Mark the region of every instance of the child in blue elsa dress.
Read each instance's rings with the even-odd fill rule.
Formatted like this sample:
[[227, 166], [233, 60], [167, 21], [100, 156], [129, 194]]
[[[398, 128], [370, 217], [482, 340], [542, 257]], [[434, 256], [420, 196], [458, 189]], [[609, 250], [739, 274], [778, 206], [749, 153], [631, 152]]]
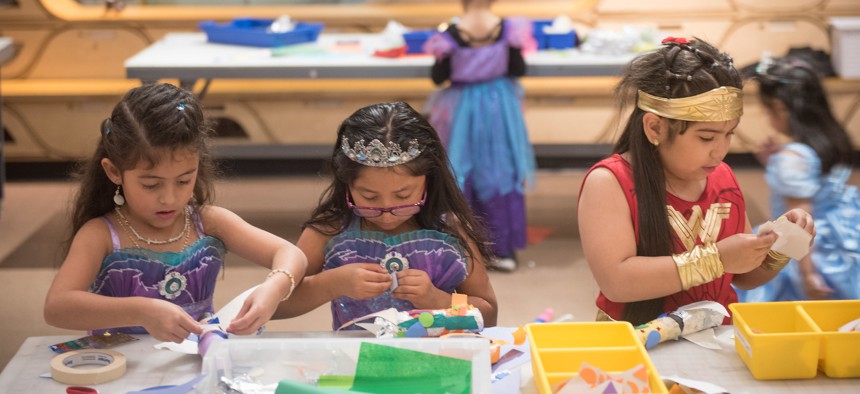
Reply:
[[812, 213], [816, 226], [816, 234], [810, 255], [798, 261], [792, 260], [780, 274], [764, 286], [748, 291], [739, 291], [740, 301], [757, 302], [815, 299], [860, 299], [860, 199], [857, 187], [847, 183], [852, 169], [852, 144], [845, 130], [833, 116], [819, 76], [809, 63], [797, 58], [787, 57], [760, 64], [755, 78], [758, 82], [760, 98], [774, 130], [790, 139], [789, 143], [778, 147], [769, 140], [758, 155], [766, 165], [765, 177], [771, 192], [771, 210], [775, 217], [788, 209], [799, 207]]
[[526, 67], [522, 51], [535, 47], [531, 21], [519, 18], [501, 18], [491, 13], [492, 0], [463, 0], [465, 12], [458, 22], [430, 38], [423, 49], [437, 58], [432, 70], [433, 81], [438, 85], [450, 79], [450, 86], [436, 92], [429, 98], [426, 110], [430, 123], [437, 131], [446, 147], [459, 185], [477, 216], [484, 221], [493, 244], [495, 257], [487, 265], [504, 272], [516, 269], [515, 252], [526, 247], [526, 222], [524, 189], [534, 178], [535, 160], [522, 113], [523, 90], [516, 78], [524, 75]]

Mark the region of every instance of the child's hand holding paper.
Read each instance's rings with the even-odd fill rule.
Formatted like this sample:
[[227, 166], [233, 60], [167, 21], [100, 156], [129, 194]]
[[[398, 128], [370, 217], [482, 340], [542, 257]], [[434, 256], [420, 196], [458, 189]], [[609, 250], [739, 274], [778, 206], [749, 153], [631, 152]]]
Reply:
[[813, 236], [798, 225], [788, 220], [785, 216], [782, 216], [773, 222], [768, 221], [759, 226], [757, 234], [765, 234], [771, 232], [777, 233], [778, 238], [771, 248], [774, 251], [790, 257], [795, 260], [799, 260], [806, 256], [809, 252]]

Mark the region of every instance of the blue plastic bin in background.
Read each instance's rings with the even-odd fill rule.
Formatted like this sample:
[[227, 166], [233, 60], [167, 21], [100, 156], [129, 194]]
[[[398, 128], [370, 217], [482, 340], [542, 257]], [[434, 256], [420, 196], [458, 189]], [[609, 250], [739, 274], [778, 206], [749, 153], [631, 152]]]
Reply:
[[545, 34], [547, 43], [547, 49], [567, 49], [576, 47], [578, 44], [578, 40], [575, 31], [571, 31], [570, 33], [558, 34]]
[[578, 44], [578, 39], [574, 30], [569, 33], [559, 34], [550, 34], [544, 33], [543, 28], [546, 26], [551, 26], [553, 22], [552, 20], [535, 20], [533, 23], [533, 35], [537, 43], [537, 50], [552, 49], [566, 49], [576, 47]]
[[537, 50], [547, 49], [547, 39], [546, 35], [543, 30], [543, 27], [552, 25], [552, 20], [534, 20], [533, 23], [533, 36], [537, 43]]
[[275, 19], [243, 18], [238, 18], [228, 23], [219, 24], [213, 21], [207, 21], [200, 23], [199, 27], [206, 32], [208, 41], [210, 42], [261, 47], [276, 47], [316, 41], [324, 25], [323, 23], [297, 23], [292, 31], [277, 33], [267, 31], [268, 27], [273, 23]]
[[403, 34], [403, 37], [407, 45], [407, 54], [417, 54], [424, 53], [423, 48], [424, 43], [437, 31], [431, 29], [426, 30], [420, 30], [408, 32]]

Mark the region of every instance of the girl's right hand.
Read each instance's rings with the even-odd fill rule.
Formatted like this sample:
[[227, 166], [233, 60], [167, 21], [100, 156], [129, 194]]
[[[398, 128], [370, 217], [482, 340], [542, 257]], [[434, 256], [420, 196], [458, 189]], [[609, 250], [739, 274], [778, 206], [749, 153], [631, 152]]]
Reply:
[[150, 301], [142, 311], [144, 320], [141, 325], [156, 339], [163, 342], [171, 342], [180, 343], [187, 338], [190, 333], [198, 334], [202, 334], [202, 330], [198, 322], [196, 321], [186, 312], [179, 306], [161, 299], [146, 299]]
[[341, 289], [339, 293], [344, 296], [359, 300], [368, 299], [375, 297], [383, 293], [391, 287], [391, 277], [385, 269], [378, 264], [370, 263], [350, 263], [336, 269], [339, 271], [340, 277], [337, 283], [342, 285]]
[[723, 239], [716, 244], [720, 254], [720, 258], [723, 263], [725, 273], [740, 274], [749, 272], [759, 267], [763, 262], [768, 252], [778, 237], [775, 233], [771, 232], [765, 234], [759, 235], [747, 233], [738, 233]]

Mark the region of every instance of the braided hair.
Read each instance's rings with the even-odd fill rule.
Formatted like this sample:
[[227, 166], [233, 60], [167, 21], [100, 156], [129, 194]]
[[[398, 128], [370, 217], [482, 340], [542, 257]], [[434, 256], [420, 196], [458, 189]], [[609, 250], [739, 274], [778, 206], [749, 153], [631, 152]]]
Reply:
[[[732, 58], [701, 39], [689, 40], [669, 37], [661, 48], [635, 58], [624, 70], [622, 79], [614, 91], [618, 99], [620, 113], [626, 113], [626, 109], [632, 105], [633, 109], [619, 139], [613, 149], [613, 153], [628, 153], [630, 157], [637, 200], [639, 230], [638, 231], [637, 256], [666, 256], [672, 254], [672, 232], [666, 213], [666, 189], [664, 169], [658, 152], [648, 140], [644, 132], [643, 118], [646, 112], [635, 106], [639, 90], [658, 97], [670, 98], [683, 98], [703, 93], [722, 86], [742, 88], [743, 81], [739, 72], [734, 68]], [[662, 313], [665, 296], [655, 299], [626, 303], [622, 318], [636, 325], [650, 321]], [[687, 121], [667, 119], [669, 126], [667, 140], [671, 142], [688, 128]]]

